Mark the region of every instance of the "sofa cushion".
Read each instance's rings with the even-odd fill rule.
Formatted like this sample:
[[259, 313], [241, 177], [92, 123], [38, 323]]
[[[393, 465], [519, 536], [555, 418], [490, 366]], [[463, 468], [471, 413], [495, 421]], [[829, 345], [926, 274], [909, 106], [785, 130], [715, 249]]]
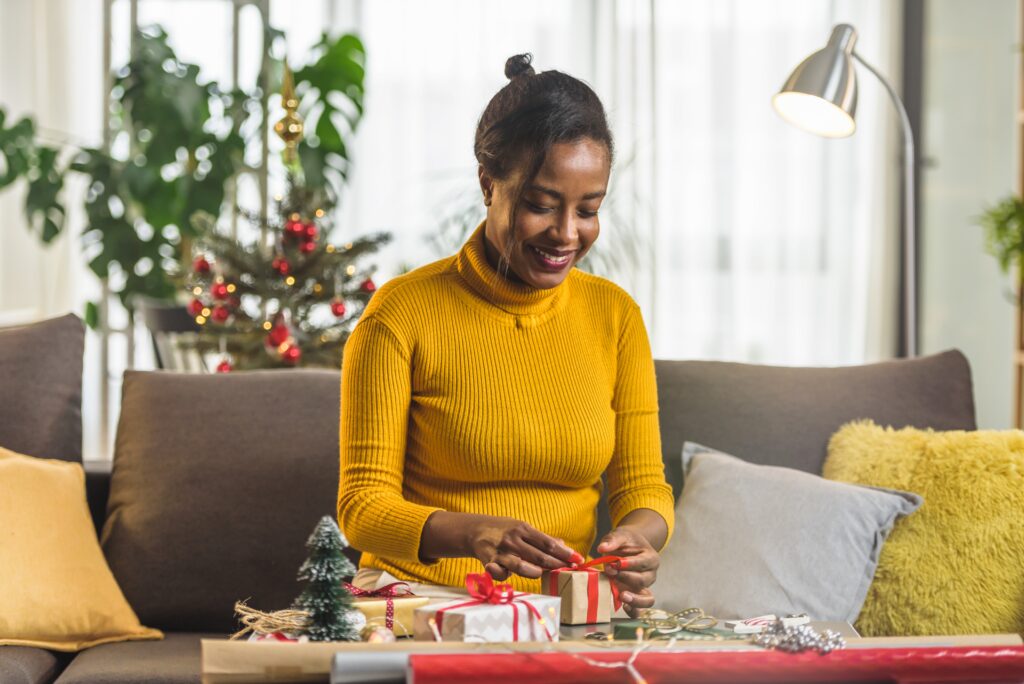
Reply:
[[201, 680], [201, 640], [205, 638], [221, 638], [223, 635], [194, 633], [168, 633], [164, 641], [114, 644], [95, 647], [77, 655], [57, 680], [55, 684], [198, 684]]
[[69, 315], [24, 326], [0, 329], [0, 383], [6, 399], [0, 403], [0, 446], [22, 454], [41, 457], [77, 461], [82, 459], [81, 389], [84, 340], [84, 325], [75, 315]]
[[922, 503], [916, 494], [840, 483], [794, 469], [753, 464], [688, 442], [682, 456], [686, 482], [676, 509], [676, 533], [663, 554], [659, 574], [672, 579], [655, 587], [659, 607], [675, 612], [695, 605], [721, 618], [745, 618], [759, 615], [807, 613], [813, 620], [852, 622], [857, 618], [874, 575], [883, 543], [898, 518], [914, 512]]
[[1024, 431], [933, 432], [910, 429], [892, 430], [864, 421], [846, 426], [832, 438], [824, 475], [846, 482], [910, 489], [923, 495], [926, 504], [916, 514], [898, 524], [885, 548], [857, 627], [866, 636], [992, 633], [1024, 633]]
[[39, 648], [16, 646], [0, 646], [0, 681], [4, 684], [51, 684], [56, 678], [72, 656], [71, 654], [60, 654]]
[[321, 516], [335, 515], [339, 464], [338, 423], [340, 372], [320, 370], [278, 370], [201, 375], [160, 372], [126, 372], [102, 545], [122, 589], [144, 623], [172, 631], [232, 632], [239, 626], [234, 616], [234, 603], [245, 598], [252, 607], [267, 611], [287, 608], [301, 590], [295, 576], [306, 556], [305, 541]]
[[858, 366], [830, 368], [778, 367], [707, 361], [656, 361], [663, 456], [668, 479], [677, 495], [683, 485], [679, 454], [685, 441], [706, 444], [753, 463], [784, 466], [820, 475], [830, 436], [847, 421], [866, 417], [882, 424], [946, 430], [976, 428], [970, 369], [965, 357], [957, 350], [934, 355]]
[[78, 463], [20, 455], [0, 447], [0, 520], [3, 526], [0, 536], [0, 645], [34, 646], [62, 651], [75, 651], [99, 644], [117, 641], [163, 638], [160, 632], [142, 626], [117, 585], [100, 549], [86, 503], [83, 467]]

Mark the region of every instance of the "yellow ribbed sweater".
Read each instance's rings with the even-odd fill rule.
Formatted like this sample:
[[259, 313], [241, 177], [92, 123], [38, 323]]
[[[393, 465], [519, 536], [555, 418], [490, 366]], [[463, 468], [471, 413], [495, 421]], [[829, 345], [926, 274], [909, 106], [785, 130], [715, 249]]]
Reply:
[[[613, 525], [636, 508], [653, 509], [673, 528], [673, 497], [663, 475], [654, 366], [639, 309], [625, 291], [606, 280], [574, 269], [558, 287], [543, 291], [515, 284], [498, 275], [485, 258], [482, 224], [457, 254], [390, 280], [374, 295], [346, 345], [342, 367], [338, 520], [349, 541], [363, 553], [361, 566], [385, 570], [402, 579], [461, 587], [466, 573], [483, 571], [480, 561], [470, 558], [445, 559], [426, 565], [418, 559], [421, 532], [428, 517], [437, 510], [507, 516], [523, 520], [586, 555], [594, 540], [602, 473], [606, 472]], [[515, 576], [512, 583], [520, 590], [538, 592], [539, 581]]]

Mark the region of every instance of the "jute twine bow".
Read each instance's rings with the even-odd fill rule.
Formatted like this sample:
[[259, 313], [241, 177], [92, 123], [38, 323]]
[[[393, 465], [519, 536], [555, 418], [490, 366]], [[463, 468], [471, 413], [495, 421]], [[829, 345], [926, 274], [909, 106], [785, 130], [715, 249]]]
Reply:
[[234, 606], [236, 614], [245, 627], [232, 635], [230, 639], [235, 640], [250, 632], [262, 635], [271, 634], [277, 632], [296, 632], [308, 625], [309, 613], [305, 611], [288, 609], [270, 612], [264, 612], [251, 608], [243, 601], [238, 601]]

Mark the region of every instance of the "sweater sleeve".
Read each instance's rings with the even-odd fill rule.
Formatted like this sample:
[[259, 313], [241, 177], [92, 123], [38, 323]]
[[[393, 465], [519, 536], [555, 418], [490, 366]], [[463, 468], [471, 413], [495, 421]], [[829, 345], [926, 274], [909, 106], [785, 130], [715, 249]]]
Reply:
[[343, 357], [341, 380], [340, 445], [340, 470], [337, 509], [339, 525], [355, 548], [388, 559], [420, 562], [418, 555], [422, 531], [427, 519], [437, 508], [412, 503], [403, 497], [403, 481], [408, 415], [411, 392], [410, 351], [386, 325], [372, 316], [365, 316], [357, 325], [346, 344]]
[[657, 393], [654, 365], [649, 343], [639, 309], [634, 303], [626, 315], [618, 343], [615, 386], [612, 403], [615, 414], [615, 450], [607, 472], [609, 492], [609, 507], [613, 526], [617, 526], [624, 517], [636, 509], [645, 508], [655, 511], [665, 519], [670, 538], [674, 527], [674, 500], [670, 486], [666, 483], [661, 451]]

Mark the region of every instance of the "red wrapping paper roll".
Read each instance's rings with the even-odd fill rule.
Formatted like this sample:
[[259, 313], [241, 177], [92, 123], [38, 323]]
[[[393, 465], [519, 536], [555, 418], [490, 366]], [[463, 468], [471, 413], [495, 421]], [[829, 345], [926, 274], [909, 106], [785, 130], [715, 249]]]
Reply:
[[[846, 649], [823, 656], [816, 653], [791, 654], [773, 651], [759, 652], [713, 652], [641, 653], [635, 662], [636, 669], [649, 684], [676, 682], [704, 682], [718, 684], [745, 682], [781, 683], [786, 682], [875, 682], [921, 683], [980, 682], [1024, 682], [1024, 647], [944, 647], [940, 648], [876, 649]], [[410, 684], [456, 684], [482, 682], [527, 682], [531, 684], [584, 682], [620, 684], [634, 680], [624, 668], [608, 669], [591, 665], [571, 653], [520, 653], [512, 654], [411, 655]], [[624, 663], [629, 657], [629, 652], [586, 653], [586, 658], [596, 661]]]

